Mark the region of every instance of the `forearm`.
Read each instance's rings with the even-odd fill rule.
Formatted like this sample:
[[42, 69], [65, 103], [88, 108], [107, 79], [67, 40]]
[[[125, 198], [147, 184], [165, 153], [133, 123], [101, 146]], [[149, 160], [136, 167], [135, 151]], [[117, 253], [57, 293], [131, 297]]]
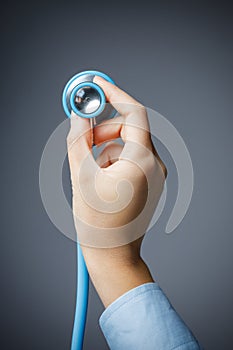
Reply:
[[110, 249], [106, 254], [110, 258], [103, 260], [101, 254], [93, 254], [93, 248], [83, 248], [83, 253], [87, 266], [90, 277], [97, 292], [105, 307], [106, 307], [122, 295], [132, 289], [147, 282], [153, 282], [153, 279], [147, 266], [143, 260], [139, 257], [137, 260], [133, 259], [117, 259], [117, 253]]

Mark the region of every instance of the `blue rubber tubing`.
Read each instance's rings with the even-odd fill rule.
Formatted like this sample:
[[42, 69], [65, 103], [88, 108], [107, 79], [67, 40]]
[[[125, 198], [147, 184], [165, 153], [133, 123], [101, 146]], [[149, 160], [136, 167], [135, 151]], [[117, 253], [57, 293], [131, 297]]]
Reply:
[[89, 279], [88, 273], [82, 252], [81, 247], [77, 241], [77, 282], [76, 301], [76, 305], [74, 322], [71, 346], [71, 350], [82, 350], [84, 337], [86, 320], [88, 303]]

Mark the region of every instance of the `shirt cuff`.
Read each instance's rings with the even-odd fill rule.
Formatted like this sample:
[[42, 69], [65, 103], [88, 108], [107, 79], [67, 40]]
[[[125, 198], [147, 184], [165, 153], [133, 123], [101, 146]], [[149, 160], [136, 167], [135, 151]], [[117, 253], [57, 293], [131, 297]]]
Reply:
[[107, 307], [99, 319], [100, 326], [109, 346], [113, 350], [142, 350], [162, 349], [177, 350], [194, 350], [201, 349], [191, 332], [178, 315], [157, 283], [152, 282], [141, 285], [129, 291], [120, 297]]

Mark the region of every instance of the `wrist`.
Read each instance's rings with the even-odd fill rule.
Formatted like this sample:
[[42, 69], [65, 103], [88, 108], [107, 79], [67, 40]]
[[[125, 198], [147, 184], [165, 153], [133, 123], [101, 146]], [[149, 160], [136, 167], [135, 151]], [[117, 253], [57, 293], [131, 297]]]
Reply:
[[106, 307], [126, 292], [144, 283], [153, 282], [153, 279], [147, 266], [140, 256], [135, 257], [133, 258], [119, 257], [113, 254], [113, 252], [108, 251], [109, 259], [103, 259], [103, 254], [97, 255], [94, 259], [92, 253], [90, 259], [90, 253], [83, 249], [84, 258], [85, 258], [90, 277], [103, 303]]

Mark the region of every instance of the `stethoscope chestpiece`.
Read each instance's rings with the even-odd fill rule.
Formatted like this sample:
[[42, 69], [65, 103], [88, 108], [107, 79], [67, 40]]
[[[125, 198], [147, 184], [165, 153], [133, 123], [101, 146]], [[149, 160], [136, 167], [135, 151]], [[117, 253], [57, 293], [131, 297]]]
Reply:
[[79, 73], [74, 76], [69, 80], [64, 89], [62, 97], [62, 102], [64, 110], [67, 116], [70, 117], [72, 111], [77, 115], [84, 118], [95, 118], [95, 124], [100, 124], [103, 120], [113, 118], [116, 113], [116, 111], [111, 104], [106, 102], [105, 94], [100, 86], [93, 82], [95, 76], [99, 76], [112, 83], [115, 84], [113, 80], [105, 74], [101, 72], [95, 71], [90, 70]]

